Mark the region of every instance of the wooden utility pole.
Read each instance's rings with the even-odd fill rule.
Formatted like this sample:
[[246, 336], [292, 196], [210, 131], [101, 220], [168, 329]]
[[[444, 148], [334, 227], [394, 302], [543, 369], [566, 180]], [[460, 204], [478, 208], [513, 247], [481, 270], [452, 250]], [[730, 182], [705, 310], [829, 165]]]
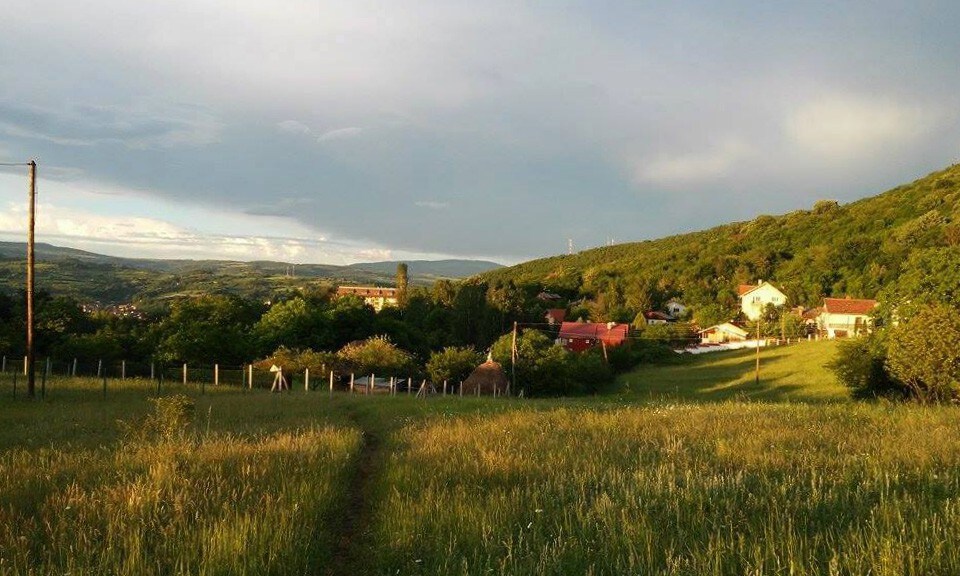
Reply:
[[27, 395], [32, 399], [35, 395], [35, 375], [34, 366], [35, 360], [34, 337], [35, 320], [34, 313], [34, 296], [35, 288], [34, 284], [35, 248], [35, 216], [36, 194], [36, 162], [31, 160], [28, 164], [29, 168], [28, 232], [27, 247], [26, 307], [27, 389]]
[[760, 375], [760, 340], [762, 317], [762, 313], [757, 319], [756, 348], [756, 357], [755, 380], [755, 384], [759, 385]]

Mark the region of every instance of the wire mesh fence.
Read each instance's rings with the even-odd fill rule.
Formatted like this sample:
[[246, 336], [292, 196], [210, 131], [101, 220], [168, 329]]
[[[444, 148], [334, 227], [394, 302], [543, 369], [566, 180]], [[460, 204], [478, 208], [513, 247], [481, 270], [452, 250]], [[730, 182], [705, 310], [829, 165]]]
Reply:
[[[323, 368], [293, 372], [287, 371], [276, 372], [250, 364], [239, 365], [166, 363], [104, 360], [37, 358], [35, 362], [35, 394], [43, 398], [60, 393], [81, 394], [94, 393], [105, 397], [113, 390], [141, 390], [158, 394], [175, 390], [191, 390], [203, 394], [220, 390], [270, 390], [276, 392], [342, 392], [359, 395], [426, 396], [464, 396], [462, 382], [432, 382], [409, 375], [388, 377], [371, 374], [340, 373]], [[27, 358], [2, 356], [0, 360], [0, 397], [24, 397], [27, 389]], [[492, 389], [482, 395], [504, 396], [510, 392], [505, 389]], [[478, 390], [467, 395], [481, 395]]]

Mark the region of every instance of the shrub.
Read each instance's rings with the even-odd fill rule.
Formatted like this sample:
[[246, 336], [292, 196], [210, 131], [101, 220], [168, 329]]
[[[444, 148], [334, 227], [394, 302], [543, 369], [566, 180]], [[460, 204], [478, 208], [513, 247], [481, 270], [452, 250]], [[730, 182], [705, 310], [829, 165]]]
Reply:
[[470, 347], [446, 347], [441, 351], [432, 353], [426, 365], [426, 371], [432, 382], [437, 383], [445, 381], [461, 381], [467, 378], [472, 371], [482, 360], [482, 356]]
[[960, 349], [957, 345], [960, 340], [960, 312], [954, 307], [942, 304], [921, 306], [915, 316], [890, 330], [887, 364], [891, 373], [908, 387], [911, 395], [922, 402], [956, 400], [960, 394]]
[[398, 375], [412, 372], [416, 370], [416, 364], [412, 356], [407, 352], [399, 348], [385, 336], [375, 336], [362, 341], [350, 343], [345, 346], [336, 354], [347, 368], [362, 374]]
[[850, 388], [853, 396], [859, 398], [891, 397], [904, 397], [904, 386], [891, 376], [886, 366], [887, 356], [887, 345], [885, 335], [881, 330], [873, 334], [840, 342], [837, 357], [826, 366], [835, 373], [842, 384]]

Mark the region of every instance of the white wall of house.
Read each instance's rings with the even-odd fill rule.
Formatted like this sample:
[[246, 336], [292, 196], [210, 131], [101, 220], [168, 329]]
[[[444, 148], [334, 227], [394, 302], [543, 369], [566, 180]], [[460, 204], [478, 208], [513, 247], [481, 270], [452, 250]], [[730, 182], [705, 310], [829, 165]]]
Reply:
[[826, 333], [827, 337], [831, 339], [841, 337], [857, 336], [866, 332], [872, 324], [872, 320], [869, 316], [860, 314], [839, 314], [826, 312], [822, 312], [817, 318], [819, 331]]
[[755, 320], [761, 316], [763, 310], [768, 303], [778, 307], [786, 305], [787, 299], [784, 294], [770, 283], [764, 282], [764, 283], [747, 293], [741, 296], [741, 309], [746, 317], [751, 320]]
[[678, 302], [674, 301], [669, 301], [665, 307], [667, 313], [676, 318], [681, 316], [685, 313], [687, 308], [682, 304]]

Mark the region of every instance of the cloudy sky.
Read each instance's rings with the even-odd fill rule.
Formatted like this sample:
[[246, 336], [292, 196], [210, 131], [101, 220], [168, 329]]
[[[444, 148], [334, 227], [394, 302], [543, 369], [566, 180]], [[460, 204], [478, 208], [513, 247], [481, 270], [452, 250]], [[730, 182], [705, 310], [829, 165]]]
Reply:
[[[434, 1], [168, 0], [162, 2], [34, 0], [28, 4], [0, 1], [0, 161], [39, 159], [40, 177], [39, 240], [128, 256], [258, 258], [334, 263], [413, 257], [484, 257], [506, 262], [565, 252], [569, 237], [577, 248], [649, 238], [810, 206], [820, 197], [847, 201], [871, 195], [958, 161], [960, 151], [960, 4], [955, 1], [569, 2]], [[0, 170], [0, 238], [22, 238], [26, 186], [23, 168]]]

